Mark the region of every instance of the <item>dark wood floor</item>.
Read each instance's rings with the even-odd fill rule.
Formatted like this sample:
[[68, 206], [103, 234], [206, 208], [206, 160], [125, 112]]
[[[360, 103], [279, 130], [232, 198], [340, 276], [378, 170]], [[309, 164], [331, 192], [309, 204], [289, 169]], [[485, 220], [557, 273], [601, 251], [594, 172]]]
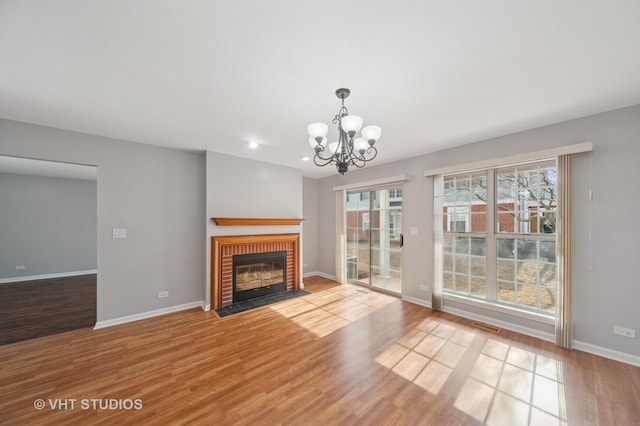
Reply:
[[0, 284], [0, 345], [26, 340], [81, 328], [94, 326], [96, 321], [96, 274], [78, 276], [47, 279], [4, 284]]
[[316, 277], [305, 280], [305, 288], [313, 294], [220, 319], [213, 313], [196, 309], [99, 330], [83, 329], [0, 347], [0, 420], [10, 424], [109, 424], [123, 422], [136, 424], [305, 425], [353, 424], [372, 425], [418, 425], [501, 424], [512, 425], [573, 424], [632, 425], [640, 418], [640, 368], [580, 352], [561, 350], [547, 342], [505, 331], [495, 334], [475, 328], [465, 319], [433, 311], [380, 293], [363, 293], [357, 288]]

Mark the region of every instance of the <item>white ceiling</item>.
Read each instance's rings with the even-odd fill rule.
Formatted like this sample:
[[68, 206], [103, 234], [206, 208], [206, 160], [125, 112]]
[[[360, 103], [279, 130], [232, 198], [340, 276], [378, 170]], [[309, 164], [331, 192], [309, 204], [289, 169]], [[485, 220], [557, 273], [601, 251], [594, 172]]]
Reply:
[[[310, 153], [305, 126], [313, 121], [330, 122], [340, 106], [334, 90], [346, 86], [353, 91], [346, 103], [352, 113], [363, 116], [365, 124], [377, 124], [383, 127], [378, 164], [586, 115], [640, 103], [640, 0], [536, 0], [380, 1], [220, 0], [216, 1], [142, 0], [55, 0], [16, 1], [0, 0], [0, 117], [161, 146], [193, 150], [209, 150], [301, 168], [305, 176], [318, 177], [336, 173], [333, 167], [319, 168], [299, 158]], [[246, 143], [254, 138], [263, 144], [252, 152]]]

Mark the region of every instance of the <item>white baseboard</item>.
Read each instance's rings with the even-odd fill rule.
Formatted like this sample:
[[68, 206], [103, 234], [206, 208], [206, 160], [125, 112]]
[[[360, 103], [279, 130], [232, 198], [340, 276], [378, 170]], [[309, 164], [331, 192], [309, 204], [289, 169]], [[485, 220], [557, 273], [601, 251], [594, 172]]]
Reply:
[[336, 279], [335, 275], [332, 275], [328, 274], [318, 271], [313, 271], [315, 272], [311, 272], [303, 274], [303, 278], [306, 278], [314, 276], [320, 276], [335, 281]]
[[96, 322], [94, 329], [99, 329], [145, 319], [164, 315], [189, 309], [196, 307], [201, 307], [205, 306], [204, 301], [197, 301], [179, 305], [173, 306], [136, 314], [130, 315], [109, 320], [101, 321]]
[[95, 274], [97, 273], [97, 270], [87, 270], [85, 271], [76, 271], [57, 273], [38, 275], [26, 276], [7, 278], [0, 279], [0, 284], [20, 282], [27, 281], [47, 279], [68, 277]]
[[523, 326], [499, 320], [482, 315], [471, 313], [458, 309], [444, 306], [443, 312], [450, 313], [461, 317], [478, 321], [501, 328], [543, 340], [555, 343], [555, 337], [553, 334]]
[[573, 340], [573, 348], [585, 352], [628, 364], [640, 367], [640, 356], [617, 351], [599, 346], [579, 341]]
[[432, 305], [431, 301], [416, 298], [408, 296], [402, 296], [402, 300], [405, 301], [425, 307], [431, 309]]
[[[544, 332], [526, 327], [513, 324], [481, 315], [474, 314], [453, 308], [445, 307], [444, 311], [458, 316], [474, 320], [480, 321], [484, 323], [550, 342], [555, 343], [555, 337], [553, 334]], [[640, 356], [617, 351], [588, 343], [574, 340], [572, 343], [574, 349], [628, 364], [640, 367]]]

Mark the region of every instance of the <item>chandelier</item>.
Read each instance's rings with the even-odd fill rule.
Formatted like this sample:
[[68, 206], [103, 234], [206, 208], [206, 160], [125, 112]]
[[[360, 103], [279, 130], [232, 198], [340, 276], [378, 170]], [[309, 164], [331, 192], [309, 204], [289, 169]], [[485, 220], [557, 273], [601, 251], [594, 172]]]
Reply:
[[[374, 145], [381, 135], [381, 127], [373, 125], [362, 128], [363, 121], [361, 117], [349, 114], [348, 110], [344, 104], [344, 100], [350, 95], [350, 90], [345, 88], [336, 89], [336, 95], [342, 102], [341, 108], [332, 120], [332, 124], [337, 124], [339, 132], [339, 140], [327, 144], [328, 124], [320, 122], [308, 125], [309, 143], [315, 152], [314, 163], [318, 166], [325, 166], [329, 164], [335, 164], [338, 172], [344, 175], [348, 170], [350, 165], [360, 168], [364, 167], [367, 162], [374, 159], [378, 153]], [[361, 129], [361, 137], [355, 136]]]

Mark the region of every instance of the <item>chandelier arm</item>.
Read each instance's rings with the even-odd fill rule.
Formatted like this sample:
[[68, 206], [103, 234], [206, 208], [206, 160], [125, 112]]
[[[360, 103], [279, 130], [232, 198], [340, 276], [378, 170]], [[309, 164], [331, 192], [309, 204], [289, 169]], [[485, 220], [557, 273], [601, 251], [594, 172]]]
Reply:
[[354, 156], [349, 159], [349, 163], [359, 168], [363, 168], [366, 163], [366, 161], [360, 158]]
[[325, 158], [321, 155], [320, 154], [324, 152], [326, 149], [326, 148], [320, 145], [320, 149], [317, 151], [314, 150], [315, 154], [315, 155], [323, 160], [329, 159], [331, 156], [329, 158]]
[[[367, 162], [372, 160], [376, 158], [377, 154], [377, 149], [374, 147], [369, 147], [363, 154], [359, 154], [359, 152], [355, 155], [357, 158], [363, 161]], [[370, 156], [365, 156], [365, 154], [373, 154]]]
[[[318, 166], [322, 167], [332, 163], [334, 160], [334, 156], [332, 156], [329, 158], [324, 158], [316, 154], [314, 157], [314, 164], [316, 164]], [[318, 161], [319, 159], [323, 161], [325, 162], [320, 162]]]

